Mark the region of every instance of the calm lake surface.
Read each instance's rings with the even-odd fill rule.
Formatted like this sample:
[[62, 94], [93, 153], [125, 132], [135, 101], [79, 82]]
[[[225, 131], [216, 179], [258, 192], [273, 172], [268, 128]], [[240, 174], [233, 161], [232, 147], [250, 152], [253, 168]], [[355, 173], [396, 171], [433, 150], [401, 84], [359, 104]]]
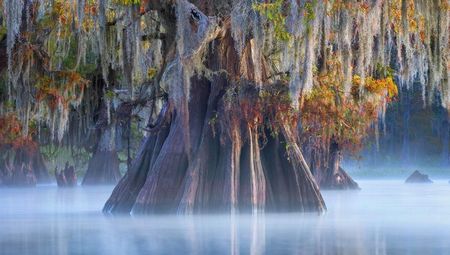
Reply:
[[433, 184], [405, 184], [399, 181], [359, 181], [362, 191], [323, 191], [329, 211], [324, 215], [308, 214], [271, 214], [263, 216], [195, 216], [107, 217], [101, 214], [101, 210], [113, 187], [81, 187], [73, 189], [59, 189], [54, 186], [41, 186], [37, 188], [9, 189], [0, 189], [0, 255], [15, 255], [114, 254], [132, 255], [141, 254], [344, 254], [450, 254], [450, 186], [446, 180], [437, 181]]

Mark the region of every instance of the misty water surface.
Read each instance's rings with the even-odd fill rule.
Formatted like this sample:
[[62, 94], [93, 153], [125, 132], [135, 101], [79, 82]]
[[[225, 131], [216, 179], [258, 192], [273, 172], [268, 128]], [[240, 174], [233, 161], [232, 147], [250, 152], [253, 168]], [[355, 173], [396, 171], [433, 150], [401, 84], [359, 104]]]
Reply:
[[323, 191], [329, 211], [324, 215], [308, 214], [273, 214], [254, 216], [245, 215], [235, 217], [214, 215], [189, 217], [177, 216], [109, 217], [102, 215], [101, 209], [113, 187], [81, 187], [74, 189], [58, 189], [54, 186], [43, 186], [27, 189], [0, 189], [0, 255], [15, 255], [114, 254], [284, 254], [450, 254], [450, 185], [445, 181], [439, 181], [432, 184], [407, 185], [400, 181], [360, 181], [361, 191]]

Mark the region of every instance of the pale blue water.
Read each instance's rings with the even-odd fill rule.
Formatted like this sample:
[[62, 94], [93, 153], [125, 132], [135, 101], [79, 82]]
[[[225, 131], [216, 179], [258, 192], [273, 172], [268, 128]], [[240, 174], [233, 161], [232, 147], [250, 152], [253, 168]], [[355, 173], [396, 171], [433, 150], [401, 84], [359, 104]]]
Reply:
[[24, 189], [0, 189], [0, 255], [13, 255], [118, 254], [128, 255], [145, 254], [339, 254], [346, 255], [361, 254], [450, 254], [450, 185], [445, 181], [439, 181], [433, 184], [407, 185], [400, 181], [360, 181], [361, 191], [329, 191], [323, 192], [329, 210], [325, 215], [275, 214], [260, 216], [202, 216], [188, 217], [166, 216], [132, 217], [106, 217], [101, 214], [101, 209], [113, 187], [98, 187], [67, 189], [58, 189], [52, 186]]

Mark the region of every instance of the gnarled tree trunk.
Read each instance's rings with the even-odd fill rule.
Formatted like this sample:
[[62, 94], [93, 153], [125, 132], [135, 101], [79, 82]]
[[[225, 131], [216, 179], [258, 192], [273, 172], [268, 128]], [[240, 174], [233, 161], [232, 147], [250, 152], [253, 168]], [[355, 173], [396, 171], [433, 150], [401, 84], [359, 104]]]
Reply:
[[287, 97], [287, 87], [282, 84], [259, 87], [254, 76], [254, 61], [260, 61], [252, 53], [253, 46], [249, 41], [241, 57], [236, 51], [229, 22], [219, 26], [215, 19], [204, 15], [201, 11], [186, 1], [177, 1], [177, 54], [170, 59], [159, 84], [168, 92], [168, 99], [159, 116], [156, 125], [152, 126], [132, 166], [116, 187], [104, 208], [104, 213], [175, 213], [188, 214], [201, 212], [224, 211], [296, 211], [300, 212], [309, 211], [324, 212], [325, 205], [314, 179], [303, 157], [291, 125], [286, 122], [279, 126], [281, 133], [273, 138], [263, 121], [276, 111], [259, 107], [265, 102], [260, 96], [269, 86], [274, 86]]

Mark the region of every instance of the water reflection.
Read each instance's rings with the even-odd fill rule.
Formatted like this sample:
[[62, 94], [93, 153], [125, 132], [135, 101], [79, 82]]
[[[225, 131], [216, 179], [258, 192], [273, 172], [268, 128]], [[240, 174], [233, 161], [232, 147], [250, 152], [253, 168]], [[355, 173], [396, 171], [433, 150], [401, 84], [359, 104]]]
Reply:
[[239, 242], [238, 231], [237, 220], [237, 216], [233, 215], [231, 217], [231, 225], [230, 223], [231, 229], [231, 241], [230, 246], [231, 244], [231, 250], [230, 254], [233, 255], [239, 255]]
[[185, 217], [179, 216], [125, 217], [105, 217], [99, 212], [112, 187], [85, 188], [58, 190], [54, 187], [41, 187], [37, 189], [0, 189], [0, 254], [62, 255], [67, 254], [219, 254], [241, 255], [246, 254], [335, 254], [339, 255], [358, 254], [450, 254], [450, 195], [450, 184], [439, 183], [428, 186], [406, 186], [398, 182], [362, 182], [363, 191], [357, 192], [325, 192], [324, 196], [328, 204], [329, 212], [323, 216], [291, 214], [245, 215], [216, 215]]

